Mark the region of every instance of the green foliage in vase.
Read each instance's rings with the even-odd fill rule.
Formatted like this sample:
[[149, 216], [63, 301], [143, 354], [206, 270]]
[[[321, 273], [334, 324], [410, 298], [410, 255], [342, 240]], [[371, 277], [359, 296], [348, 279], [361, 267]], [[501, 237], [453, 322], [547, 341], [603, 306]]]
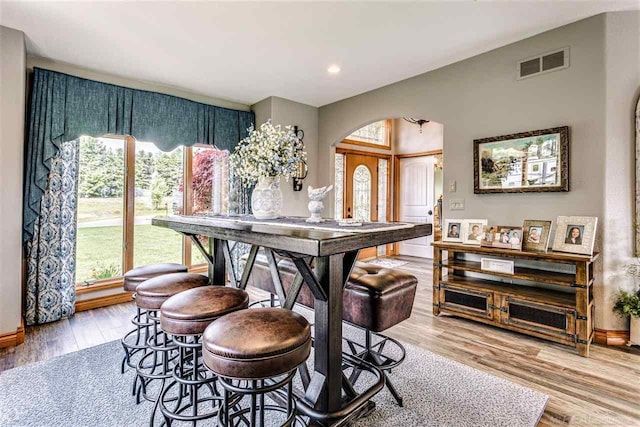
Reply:
[[623, 290], [619, 291], [616, 301], [614, 305], [613, 310], [618, 316], [623, 317], [633, 316], [634, 317], [640, 318], [640, 288], [635, 292], [628, 292]]

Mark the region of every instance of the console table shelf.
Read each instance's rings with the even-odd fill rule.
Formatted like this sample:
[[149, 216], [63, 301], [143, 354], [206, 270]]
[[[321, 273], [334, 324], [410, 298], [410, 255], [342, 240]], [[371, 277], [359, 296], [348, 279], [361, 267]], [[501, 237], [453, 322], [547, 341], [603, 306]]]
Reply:
[[[594, 264], [600, 255], [587, 256], [554, 252], [541, 253], [482, 247], [443, 242], [434, 242], [434, 265], [433, 308], [434, 316], [444, 312], [575, 347], [579, 353], [587, 358], [594, 331], [593, 318], [593, 302]], [[480, 261], [468, 258], [477, 256], [514, 260], [514, 274], [482, 270]]]

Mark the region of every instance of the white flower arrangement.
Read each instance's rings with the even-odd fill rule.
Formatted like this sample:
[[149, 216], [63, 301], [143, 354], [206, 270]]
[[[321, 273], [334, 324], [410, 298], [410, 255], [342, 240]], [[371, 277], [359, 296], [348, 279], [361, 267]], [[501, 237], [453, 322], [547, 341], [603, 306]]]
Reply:
[[249, 135], [238, 144], [230, 158], [230, 164], [234, 172], [241, 180], [244, 186], [248, 187], [257, 182], [259, 178], [272, 177], [283, 177], [288, 181], [296, 170], [299, 162], [306, 160], [306, 152], [298, 148], [299, 141], [291, 126], [286, 126], [283, 130], [279, 124], [275, 126], [269, 121], [261, 125], [259, 130], [255, 130], [252, 126], [249, 130]]

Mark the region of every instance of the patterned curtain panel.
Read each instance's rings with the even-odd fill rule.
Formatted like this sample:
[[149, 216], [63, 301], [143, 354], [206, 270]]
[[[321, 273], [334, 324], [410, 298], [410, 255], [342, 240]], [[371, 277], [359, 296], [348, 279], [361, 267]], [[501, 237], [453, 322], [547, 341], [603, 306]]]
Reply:
[[39, 215], [42, 196], [45, 190], [52, 160], [64, 141], [72, 141], [83, 135], [98, 137], [107, 134], [130, 135], [141, 141], [151, 141], [163, 151], [170, 151], [179, 146], [191, 146], [197, 143], [213, 144], [219, 149], [232, 151], [240, 140], [246, 136], [247, 130], [254, 122], [254, 114], [249, 111], [234, 110], [195, 102], [185, 99], [158, 93], [128, 88], [80, 78], [34, 67], [30, 104], [24, 203], [23, 242], [31, 239], [35, 222]]
[[47, 187], [42, 200], [41, 214], [34, 224], [33, 238], [28, 242], [27, 293], [26, 323], [29, 325], [45, 323], [68, 317], [74, 313], [75, 299], [75, 269], [76, 223], [78, 168], [78, 145], [76, 141], [62, 143], [57, 155], [53, 158]]

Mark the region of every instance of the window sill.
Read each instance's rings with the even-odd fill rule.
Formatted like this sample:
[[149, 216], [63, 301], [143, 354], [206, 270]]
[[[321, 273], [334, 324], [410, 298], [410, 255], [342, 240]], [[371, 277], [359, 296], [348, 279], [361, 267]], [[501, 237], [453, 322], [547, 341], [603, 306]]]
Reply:
[[[106, 290], [121, 288], [123, 285], [123, 277], [117, 277], [117, 278], [102, 280], [89, 285], [86, 285], [82, 283], [76, 283], [76, 295], [89, 294]], [[189, 269], [189, 272], [198, 273], [205, 273], [208, 271], [208, 267], [205, 263], [200, 265], [196, 265]]]

